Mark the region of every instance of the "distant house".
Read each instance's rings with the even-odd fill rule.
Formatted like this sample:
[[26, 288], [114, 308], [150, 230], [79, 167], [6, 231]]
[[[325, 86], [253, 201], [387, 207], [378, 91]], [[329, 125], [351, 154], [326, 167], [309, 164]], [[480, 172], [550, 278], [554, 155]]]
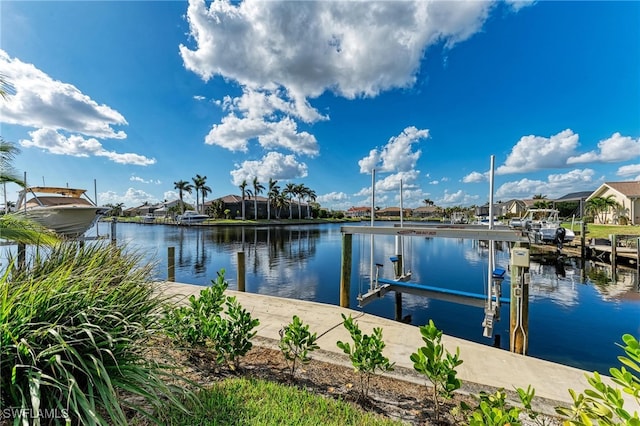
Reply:
[[439, 215], [439, 208], [435, 206], [421, 206], [411, 210], [411, 216], [417, 218], [423, 218], [434, 217]]
[[357, 218], [370, 217], [371, 213], [371, 208], [369, 207], [353, 207], [353, 206], [347, 210], [345, 216], [353, 218]]
[[[222, 201], [223, 205], [223, 210], [229, 210], [232, 218], [242, 218], [242, 196], [230, 194], [213, 200], [206, 201], [204, 205], [205, 211], [213, 202]], [[244, 202], [244, 207], [245, 219], [254, 219], [255, 215], [255, 201], [257, 201], [258, 215], [258, 219], [265, 219], [268, 217], [267, 204], [269, 199], [258, 195], [256, 200], [252, 197], [245, 197]], [[301, 203], [299, 209], [297, 200], [292, 200], [290, 206], [285, 206], [279, 209], [272, 205], [271, 208], [271, 219], [278, 219], [280, 218], [285, 219], [290, 217], [290, 208], [292, 218], [299, 218], [299, 212], [302, 217], [307, 216], [307, 203]]]
[[[628, 182], [605, 182], [588, 197], [586, 201], [599, 197], [606, 198], [611, 196], [620, 204], [621, 208], [616, 211], [612, 211], [606, 216], [609, 223], [618, 223], [619, 219], [623, 216], [627, 218], [631, 224], [635, 225], [640, 224], [640, 181], [630, 181]], [[594, 216], [594, 221], [598, 221], [600, 218]]]
[[[400, 207], [388, 207], [383, 209], [376, 211], [376, 217], [383, 218], [400, 218]], [[411, 214], [411, 209], [403, 208], [403, 217], [409, 217]]]

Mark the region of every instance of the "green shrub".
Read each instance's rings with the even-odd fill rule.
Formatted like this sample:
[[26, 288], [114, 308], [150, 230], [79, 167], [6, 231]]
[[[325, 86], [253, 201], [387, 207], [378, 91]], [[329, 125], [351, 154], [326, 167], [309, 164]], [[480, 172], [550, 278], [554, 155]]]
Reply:
[[410, 358], [414, 365], [414, 369], [426, 376], [433, 386], [432, 398], [433, 396], [435, 421], [439, 421], [441, 403], [441, 399], [450, 399], [455, 391], [461, 387], [461, 382], [457, 377], [456, 367], [460, 365], [463, 361], [459, 359], [459, 348], [456, 348], [456, 353], [453, 355], [446, 350], [441, 342], [443, 332], [437, 329], [432, 319], [427, 325], [420, 327], [420, 332], [425, 343], [425, 346], [419, 348], [416, 353], [411, 354]]
[[353, 346], [346, 342], [338, 341], [337, 346], [345, 352], [349, 356], [355, 371], [359, 373], [361, 397], [368, 398], [369, 387], [371, 377], [378, 371], [384, 372], [393, 370], [395, 363], [390, 363], [388, 358], [382, 355], [385, 344], [382, 338], [382, 328], [374, 328], [371, 336], [362, 333], [356, 322], [354, 322], [351, 316], [347, 317], [342, 313], [343, 323], [344, 327], [349, 331], [353, 342]]
[[317, 334], [309, 332], [309, 325], [302, 322], [298, 316], [294, 315], [291, 322], [280, 330], [280, 341], [279, 346], [290, 369], [290, 374], [292, 378], [295, 374], [296, 364], [298, 360], [303, 364], [307, 364], [311, 360], [309, 353], [320, 347], [316, 344]]
[[622, 388], [617, 388], [604, 383], [599, 373], [595, 371], [592, 376], [587, 375], [587, 380], [592, 388], [584, 390], [584, 394], [568, 389], [573, 401], [572, 407], [557, 407], [556, 412], [568, 417], [566, 424], [573, 425], [614, 425], [623, 424], [633, 426], [640, 426], [640, 420], [638, 411], [631, 413], [625, 409], [622, 392], [633, 396], [636, 402], [640, 405], [640, 348], [640, 344], [636, 338], [628, 333], [622, 336], [624, 345], [617, 344], [624, 349], [626, 356], [618, 356], [619, 361], [624, 365], [619, 368], [611, 368], [609, 371], [613, 381]]
[[[467, 415], [467, 424], [471, 426], [518, 426], [522, 424], [520, 418], [523, 411], [520, 407], [509, 406], [506, 401], [506, 393], [503, 389], [499, 389], [492, 394], [483, 391], [477, 396], [478, 402], [477, 407], [472, 407], [463, 402], [461, 404], [461, 411]], [[538, 414], [532, 410], [531, 403], [536, 391], [529, 386], [526, 391], [518, 387], [517, 391], [518, 395], [525, 411], [531, 420], [536, 421], [540, 424], [546, 424], [543, 420], [538, 421]]]
[[[217, 364], [226, 364], [231, 370], [237, 370], [240, 360], [252, 347], [251, 339], [257, 334], [252, 330], [259, 325], [259, 320], [252, 318], [249, 312], [244, 309], [234, 297], [225, 296], [224, 292], [229, 287], [225, 279], [225, 269], [217, 273], [217, 279], [212, 282], [212, 286], [202, 289], [198, 297], [191, 295], [188, 306], [165, 305], [165, 317], [162, 322], [165, 328], [166, 334], [171, 337], [176, 344], [191, 349], [210, 349], [215, 352]], [[223, 315], [223, 304], [226, 308]]]
[[240, 359], [249, 352], [252, 347], [251, 339], [255, 336], [257, 332], [253, 331], [259, 324], [259, 319], [253, 319], [248, 311], [242, 307], [235, 297], [227, 297], [225, 302], [226, 308], [225, 312], [226, 316], [221, 318], [221, 316], [216, 319], [216, 327], [213, 334], [214, 348], [217, 355], [217, 363], [224, 363], [235, 372], [239, 367]]
[[[150, 416], [155, 406], [180, 405], [175, 395], [177, 390], [166, 385], [162, 379], [169, 371], [145, 358], [146, 343], [158, 330], [161, 301], [151, 285], [151, 265], [141, 266], [141, 257], [106, 244], [78, 245], [74, 243], [64, 243], [43, 253], [41, 249], [19, 272], [11, 264], [0, 278], [0, 407], [11, 407], [15, 423], [39, 424], [41, 420], [52, 423], [91, 424], [126, 424], [128, 410], [134, 410]], [[39, 412], [56, 419], [38, 419]]]

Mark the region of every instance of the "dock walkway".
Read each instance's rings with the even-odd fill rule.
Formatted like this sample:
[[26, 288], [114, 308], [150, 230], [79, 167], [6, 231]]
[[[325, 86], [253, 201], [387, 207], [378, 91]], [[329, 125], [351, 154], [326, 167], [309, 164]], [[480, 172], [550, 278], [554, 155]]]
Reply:
[[[350, 315], [356, 320], [363, 333], [370, 334], [374, 327], [381, 327], [386, 346], [383, 352], [396, 365], [398, 372], [387, 373], [404, 380], [425, 384], [425, 379], [417, 373], [407, 374], [414, 371], [410, 355], [424, 345], [418, 327], [333, 305], [227, 290], [228, 295], [236, 296], [238, 300], [260, 323], [257, 334], [261, 342], [272, 342], [272, 346], [276, 348], [280, 329], [292, 321], [292, 315], [298, 315], [305, 324], [309, 324], [310, 330], [320, 336], [317, 343], [327, 359], [323, 359], [315, 352], [311, 355], [315, 358], [350, 366], [350, 361], [336, 345], [337, 340], [350, 341], [350, 336], [342, 324], [341, 314]], [[570, 406], [571, 400], [568, 389], [573, 389], [579, 392], [589, 388], [585, 375], [586, 371], [547, 361], [512, 353], [505, 350], [449, 336], [443, 335], [444, 347], [452, 352], [459, 346], [463, 363], [457, 368], [458, 377], [464, 382], [511, 391], [519, 387], [526, 389], [529, 384], [535, 389], [538, 409], [549, 414], [556, 405]], [[178, 299], [199, 294], [203, 286], [173, 283], [163, 283], [164, 293]], [[626, 401], [625, 405], [631, 412], [640, 410], [640, 406], [628, 395], [624, 395]]]

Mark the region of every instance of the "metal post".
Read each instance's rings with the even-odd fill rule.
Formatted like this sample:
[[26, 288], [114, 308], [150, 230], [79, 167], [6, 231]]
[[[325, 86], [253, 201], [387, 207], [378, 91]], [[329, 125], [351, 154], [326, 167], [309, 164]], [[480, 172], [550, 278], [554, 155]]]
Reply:
[[171, 246], [169, 247], [168, 248], [168, 281], [173, 282], [175, 282], [175, 247]]
[[528, 244], [522, 243], [516, 243], [512, 250], [511, 267], [511, 284], [510, 307], [510, 351], [520, 354], [526, 355], [528, 342], [528, 326], [529, 278], [528, 267], [523, 266], [526, 262], [519, 262], [515, 260], [519, 249], [524, 253], [524, 249], [528, 249]]
[[246, 272], [245, 263], [245, 254], [242, 250], [237, 253], [237, 290], [241, 292], [245, 292], [246, 288], [245, 281], [245, 270]]
[[340, 284], [340, 306], [348, 308], [350, 305], [350, 289], [351, 279], [352, 257], [352, 244], [353, 234], [344, 234], [342, 241], [341, 277]]

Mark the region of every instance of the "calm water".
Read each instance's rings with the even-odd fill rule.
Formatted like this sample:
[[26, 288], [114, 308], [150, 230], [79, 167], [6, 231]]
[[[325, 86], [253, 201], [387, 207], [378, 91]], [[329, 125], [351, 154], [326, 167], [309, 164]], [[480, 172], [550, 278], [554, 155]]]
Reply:
[[[244, 250], [246, 266], [246, 291], [256, 293], [339, 305], [339, 291], [342, 237], [339, 224], [279, 227], [185, 227], [118, 223], [116, 233], [118, 242], [145, 253], [149, 259], [157, 262], [158, 278], [167, 277], [167, 246], [176, 247], [176, 282], [208, 285], [220, 270], [225, 269], [231, 290], [236, 288], [236, 253]], [[612, 279], [612, 268], [587, 262], [581, 265], [580, 259], [570, 258], [534, 259], [531, 264], [529, 335], [529, 355], [585, 369], [607, 373], [610, 366], [617, 365], [617, 357], [622, 351], [615, 345], [626, 332], [640, 337], [640, 292], [636, 270], [620, 268]], [[479, 293], [483, 293], [486, 286], [488, 249], [475, 240], [412, 237], [404, 241], [404, 255], [407, 268], [413, 272], [412, 282]], [[490, 345], [494, 340], [482, 337], [483, 309], [405, 294], [403, 298], [403, 314], [411, 315], [412, 325], [424, 325], [430, 318], [447, 334]], [[351, 306], [358, 310], [357, 295], [367, 291], [370, 268], [370, 236], [354, 235]], [[391, 278], [393, 270], [389, 257], [395, 254], [395, 237], [375, 236], [374, 261], [384, 264], [381, 275]], [[391, 293], [361, 309], [366, 312], [388, 318], [394, 318], [394, 297]], [[509, 349], [509, 305], [503, 307], [493, 333], [501, 335], [501, 347]], [[507, 269], [510, 255], [507, 244], [502, 244], [497, 251], [497, 265]], [[508, 297], [510, 283], [508, 274], [503, 284], [503, 294]], [[109, 233], [109, 224], [100, 224], [100, 234]]]

